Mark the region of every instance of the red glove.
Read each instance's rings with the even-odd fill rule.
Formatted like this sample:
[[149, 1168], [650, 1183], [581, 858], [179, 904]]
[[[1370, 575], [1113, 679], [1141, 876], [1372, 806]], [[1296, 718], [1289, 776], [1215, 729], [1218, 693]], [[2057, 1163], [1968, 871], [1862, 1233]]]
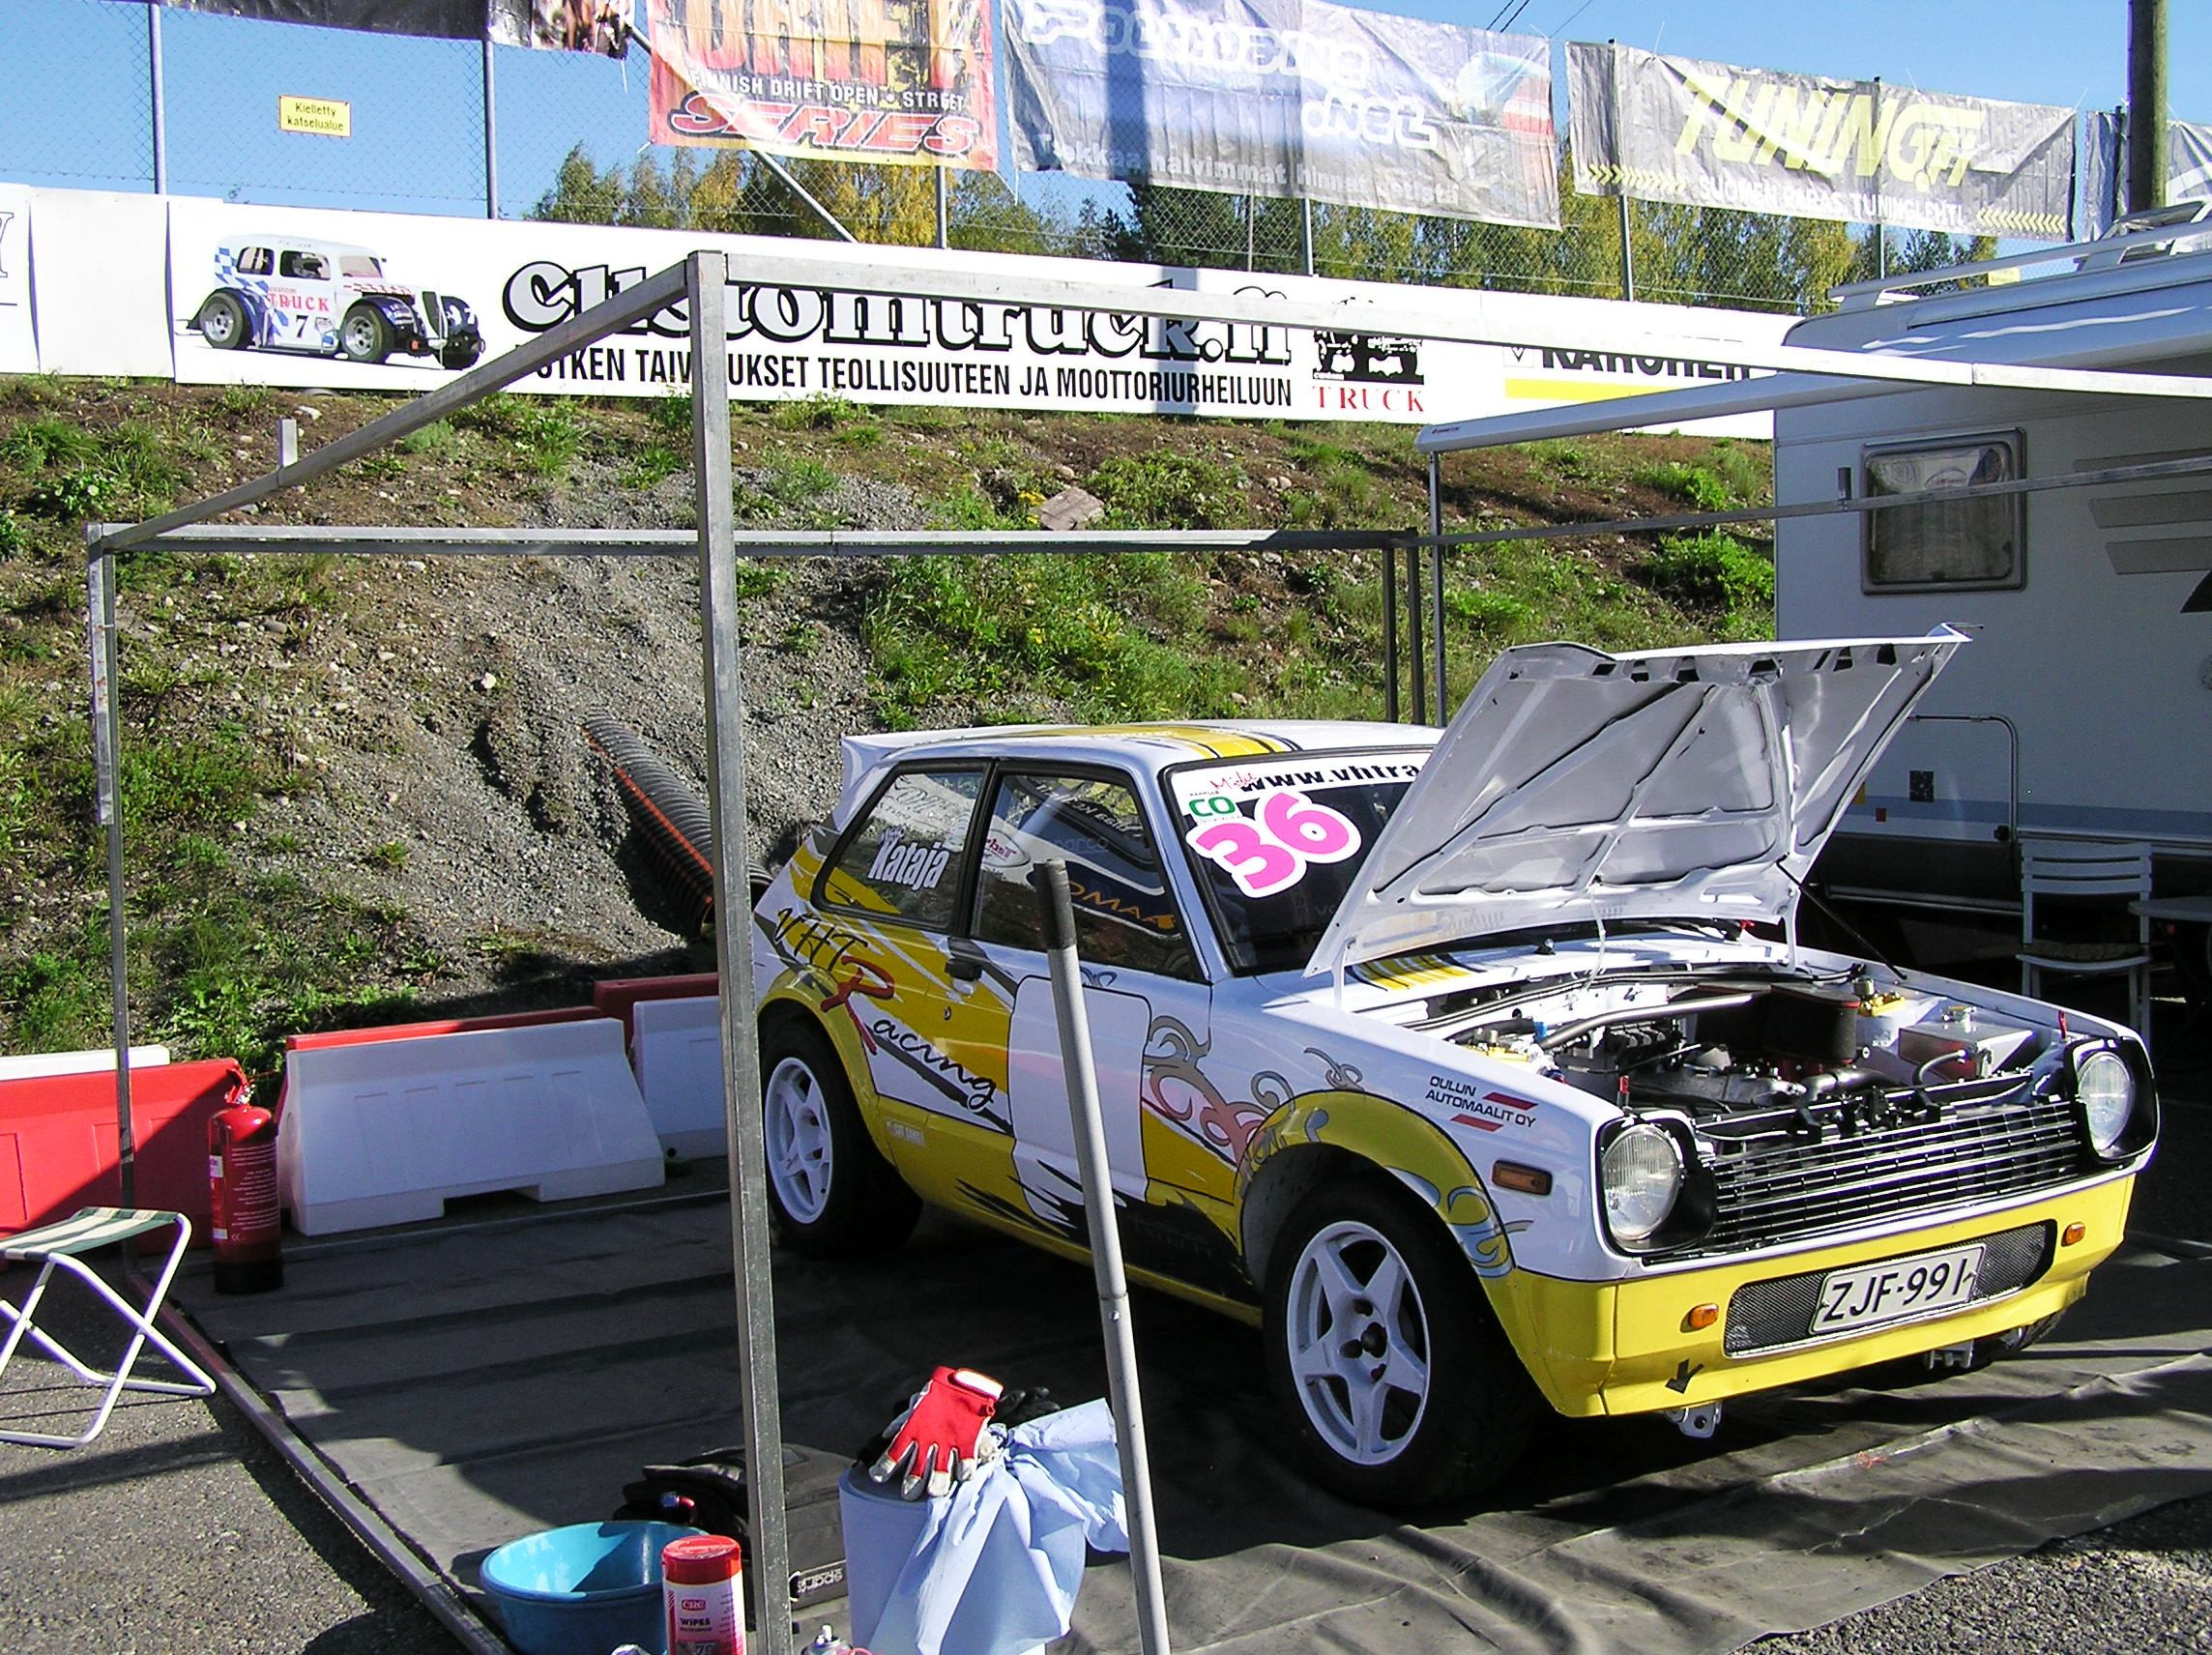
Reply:
[[955, 1481], [964, 1481], [999, 1451], [999, 1440], [988, 1427], [1003, 1390], [1001, 1383], [978, 1372], [939, 1367], [925, 1386], [911, 1399], [908, 1408], [890, 1423], [888, 1446], [869, 1469], [872, 1480], [885, 1483], [897, 1475], [902, 1498], [946, 1495]]

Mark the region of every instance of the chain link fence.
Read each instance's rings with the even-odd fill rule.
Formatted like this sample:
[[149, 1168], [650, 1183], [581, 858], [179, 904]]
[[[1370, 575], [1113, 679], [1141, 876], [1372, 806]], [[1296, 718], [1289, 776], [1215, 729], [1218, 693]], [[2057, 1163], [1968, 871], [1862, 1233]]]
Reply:
[[[740, 149], [667, 150], [646, 145], [648, 68], [642, 49], [624, 59], [252, 21], [117, 0], [11, 0], [11, 98], [0, 104], [0, 178], [122, 191], [166, 189], [246, 202], [691, 228], [815, 238], [833, 236], [823, 211], [859, 242], [933, 246], [940, 238], [940, 180], [934, 169], [768, 159]], [[1888, 271], [1938, 269], [1994, 249], [1948, 236], [1638, 202], [1575, 194], [1561, 166], [1561, 230], [1539, 230], [1274, 198], [1096, 182], [1062, 174], [949, 172], [942, 178], [944, 241], [953, 247], [1598, 297], [1800, 312], [1820, 306], [1829, 286]], [[346, 102], [351, 136], [276, 131], [276, 102], [285, 94]]]

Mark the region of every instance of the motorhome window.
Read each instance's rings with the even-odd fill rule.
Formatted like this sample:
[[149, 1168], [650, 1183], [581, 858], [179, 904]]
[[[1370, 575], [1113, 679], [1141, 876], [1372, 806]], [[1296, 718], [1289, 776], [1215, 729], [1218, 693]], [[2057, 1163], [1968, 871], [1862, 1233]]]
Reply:
[[[2023, 496], [1998, 496], [1865, 512], [1864, 587], [1870, 592], [1905, 592], [1967, 588], [2016, 588], [2023, 584]], [[1867, 450], [1863, 467], [1863, 494], [1870, 499], [2013, 480], [2021, 476], [2019, 436], [2005, 435]]]
[[1132, 788], [1122, 782], [1095, 776], [1058, 776], [1005, 771], [999, 782], [980, 862], [973, 933], [980, 941], [1042, 951], [1047, 943], [1031, 871], [1043, 860], [1061, 858], [1067, 868], [1078, 951], [1085, 962], [1192, 979], [1199, 975], [1173, 895]]

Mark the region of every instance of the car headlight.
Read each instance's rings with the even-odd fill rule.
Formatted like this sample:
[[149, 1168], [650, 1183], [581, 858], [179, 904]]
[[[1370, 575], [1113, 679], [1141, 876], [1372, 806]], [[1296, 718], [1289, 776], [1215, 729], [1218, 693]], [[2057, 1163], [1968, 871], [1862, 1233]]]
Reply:
[[2093, 1148], [2102, 1157], [2115, 1157], [2132, 1119], [2136, 1101], [2136, 1082], [2127, 1062], [2115, 1052], [2108, 1049], [2090, 1052], [2081, 1059], [2076, 1073], [2076, 1096], [2081, 1108]]
[[1649, 1238], [1668, 1219], [1683, 1187], [1683, 1163], [1680, 1149], [1673, 1135], [1648, 1123], [1636, 1123], [1619, 1132], [1605, 1146], [1600, 1157], [1601, 1185], [1608, 1226], [1615, 1239], [1634, 1244]]

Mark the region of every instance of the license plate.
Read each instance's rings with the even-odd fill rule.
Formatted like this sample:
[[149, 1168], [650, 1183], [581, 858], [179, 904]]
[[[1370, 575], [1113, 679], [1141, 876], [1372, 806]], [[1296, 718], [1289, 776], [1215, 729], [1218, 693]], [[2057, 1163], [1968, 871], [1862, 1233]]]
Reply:
[[1825, 1276], [1810, 1330], [1813, 1336], [1865, 1328], [1955, 1308], [1971, 1301], [1985, 1247], [1977, 1244], [1832, 1271]]

